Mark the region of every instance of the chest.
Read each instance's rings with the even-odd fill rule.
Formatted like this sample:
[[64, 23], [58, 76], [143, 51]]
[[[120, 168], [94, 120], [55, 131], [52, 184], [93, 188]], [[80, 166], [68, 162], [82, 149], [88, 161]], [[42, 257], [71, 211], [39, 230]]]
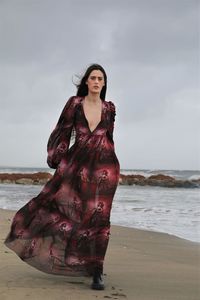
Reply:
[[98, 105], [89, 105], [86, 103], [82, 103], [82, 111], [85, 119], [91, 132], [96, 128], [101, 121], [102, 120], [103, 104], [101, 101]]

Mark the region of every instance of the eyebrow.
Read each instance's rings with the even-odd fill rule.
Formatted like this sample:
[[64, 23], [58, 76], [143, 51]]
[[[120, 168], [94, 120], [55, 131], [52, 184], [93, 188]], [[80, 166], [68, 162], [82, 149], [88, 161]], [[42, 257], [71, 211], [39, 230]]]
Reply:
[[96, 78], [96, 77], [100, 79], [102, 79], [104, 78], [100, 76], [96, 76], [92, 75], [91, 78]]

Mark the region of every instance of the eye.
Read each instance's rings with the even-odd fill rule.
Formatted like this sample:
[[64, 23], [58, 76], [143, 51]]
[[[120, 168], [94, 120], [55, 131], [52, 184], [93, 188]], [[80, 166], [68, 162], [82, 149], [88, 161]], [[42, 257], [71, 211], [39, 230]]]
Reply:
[[99, 81], [102, 81], [103, 79], [103, 77], [101, 77], [91, 76], [91, 78], [90, 76], [91, 80], [95, 80], [97, 77]]

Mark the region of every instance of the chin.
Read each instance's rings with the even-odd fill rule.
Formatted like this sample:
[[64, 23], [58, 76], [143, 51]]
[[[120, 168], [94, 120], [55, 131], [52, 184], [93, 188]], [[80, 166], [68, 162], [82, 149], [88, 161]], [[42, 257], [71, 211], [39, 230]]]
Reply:
[[100, 95], [100, 91], [99, 90], [97, 91], [98, 90], [93, 90], [92, 89], [91, 94], [99, 95], [98, 94]]

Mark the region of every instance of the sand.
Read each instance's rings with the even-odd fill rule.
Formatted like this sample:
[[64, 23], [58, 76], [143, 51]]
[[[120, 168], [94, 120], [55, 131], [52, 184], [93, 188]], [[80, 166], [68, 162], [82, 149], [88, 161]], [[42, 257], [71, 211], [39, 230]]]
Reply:
[[74, 300], [114, 299], [147, 300], [200, 300], [200, 243], [191, 242], [168, 234], [116, 226], [112, 225], [110, 239], [104, 265], [104, 272], [105, 290], [101, 291], [90, 290], [91, 278], [87, 277], [68, 277], [57, 275], [50, 275], [37, 270], [25, 263], [12, 251], [5, 246], [3, 242], [9, 230], [14, 211], [0, 210], [0, 224], [1, 228], [0, 245], [0, 299], [18, 300], [29, 299], [55, 300], [59, 299]]

